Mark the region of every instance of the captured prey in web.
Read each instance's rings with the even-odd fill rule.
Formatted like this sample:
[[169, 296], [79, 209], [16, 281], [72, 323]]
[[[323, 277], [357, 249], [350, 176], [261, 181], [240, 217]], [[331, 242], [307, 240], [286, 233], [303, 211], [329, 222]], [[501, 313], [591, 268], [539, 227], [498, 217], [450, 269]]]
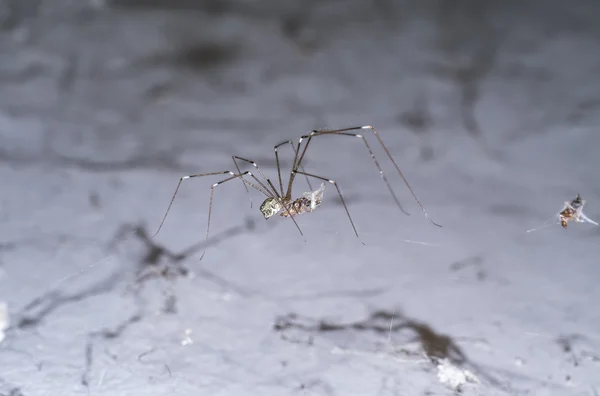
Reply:
[[260, 205], [260, 210], [266, 220], [279, 213], [280, 216], [285, 217], [289, 217], [311, 212], [321, 205], [325, 188], [325, 183], [322, 183], [318, 190], [303, 193], [301, 197], [290, 202], [284, 202], [275, 198], [268, 198]]
[[568, 223], [572, 221], [576, 223], [590, 223], [598, 227], [599, 223], [589, 218], [583, 213], [583, 209], [587, 202], [581, 198], [580, 194], [577, 194], [574, 200], [564, 202], [564, 205], [561, 211], [548, 220], [541, 226], [527, 231], [528, 232], [532, 232], [551, 225], [560, 224], [566, 230], [568, 226]]
[[[298, 215], [312, 212], [321, 205], [326, 183], [332, 184], [336, 189], [342, 205], [355, 235], [360, 239], [359, 235], [338, 183], [333, 179], [312, 173], [308, 173], [304, 168], [303, 163], [308, 148], [312, 140], [324, 136], [346, 136], [360, 139], [364, 145], [400, 211], [408, 215], [401, 205], [369, 144], [363, 135], [357, 132], [368, 129], [375, 136], [394, 167], [428, 220], [437, 227], [442, 227], [431, 219], [376, 130], [371, 126], [361, 126], [331, 130], [314, 130], [308, 134], [301, 136], [297, 144], [290, 140], [277, 144], [274, 149], [275, 160], [277, 169], [277, 187], [263, 172], [255, 161], [237, 156], [232, 156], [236, 172], [230, 170], [217, 172], [200, 173], [181, 177], [158, 229], [153, 237], [159, 232], [163, 225], [174, 201], [182, 182], [187, 179], [226, 174], [230, 176], [210, 186], [207, 227], [204, 241], [208, 241], [211, 223], [214, 192], [216, 187], [232, 180], [240, 180], [248, 193], [250, 188], [263, 194], [266, 198], [260, 206], [260, 211], [266, 220], [278, 214], [282, 217], [291, 219], [300, 234], [304, 235], [295, 218]], [[289, 144], [292, 148], [294, 156], [285, 188], [283, 181], [279, 157], [279, 148]], [[294, 183], [297, 175], [303, 175], [311, 191], [303, 193], [300, 198], [294, 198], [293, 191]], [[247, 171], [241, 172], [240, 162], [248, 163], [254, 167], [254, 171]], [[321, 181], [321, 186], [315, 190], [310, 183], [311, 178]], [[201, 260], [205, 253], [204, 249]], [[252, 198], [250, 202], [252, 208]]]

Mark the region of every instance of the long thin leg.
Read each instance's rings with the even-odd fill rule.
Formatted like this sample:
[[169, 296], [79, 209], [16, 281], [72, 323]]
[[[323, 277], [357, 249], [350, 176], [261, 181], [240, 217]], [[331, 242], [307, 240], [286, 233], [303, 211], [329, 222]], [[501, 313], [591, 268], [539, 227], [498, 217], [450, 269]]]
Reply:
[[[309, 140], [313, 137], [325, 135], [330, 134], [355, 137], [362, 140], [380, 174], [395, 202], [401, 211], [407, 215], [411, 215], [406, 211], [405, 211], [396, 195], [393, 190], [388, 180], [372, 150], [366, 139], [362, 135], [358, 134], [345, 132], [343, 130], [339, 131], [314, 131], [307, 137]], [[301, 161], [303, 158], [301, 156]]]
[[[394, 159], [377, 132], [372, 126], [362, 126], [332, 130], [314, 130], [308, 135], [302, 136], [299, 141], [299, 145], [297, 153], [294, 160], [294, 168], [296, 171], [301, 164], [311, 139], [314, 137], [326, 135], [340, 135], [353, 136], [362, 139], [370, 154], [382, 177], [400, 210], [406, 213], [400, 204], [391, 187], [385, 175], [369, 145], [365, 138], [361, 134], [347, 133], [350, 131], [365, 129], [371, 130], [378, 140], [391, 161], [416, 201], [422, 210], [426, 218], [435, 226], [442, 227], [442, 226], [431, 219], [402, 172]], [[300, 146], [306, 138], [306, 143], [300, 155]], [[290, 192], [292, 185], [292, 181], [289, 182], [288, 188], [288, 192]], [[293, 179], [293, 173], [289, 178]]]
[[167, 209], [159, 226], [157, 231], [152, 235], [152, 239], [158, 234], [164, 223], [168, 214], [177, 194], [180, 187], [183, 181], [193, 178], [200, 177], [215, 175], [226, 174], [234, 175], [234, 173], [230, 171], [223, 171], [219, 172], [213, 172], [190, 175], [181, 177], [178, 183], [174, 193]]
[[375, 130], [373, 126], [368, 125], [360, 127], [360, 129], [367, 129], [371, 130], [378, 140], [380, 144], [386, 153], [396, 169], [398, 173], [401, 177], [417, 203], [419, 205], [425, 216], [431, 223], [438, 227], [442, 227], [441, 225], [433, 221], [429, 216], [427, 212], [414, 191], [410, 185], [408, 181], [391, 155], [388, 149], [383, 142], [377, 131]]
[[[213, 184], [210, 188], [210, 194], [208, 210], [207, 228], [205, 238], [205, 246], [202, 254], [200, 260], [205, 256], [209, 234], [212, 215], [212, 209], [214, 193], [214, 188], [228, 181], [238, 178], [243, 182], [246, 188], [249, 186], [270, 198], [277, 198], [287, 211], [290, 208], [277, 196], [271, 193], [267, 187], [252, 173], [248, 171], [239, 174], [235, 174], [230, 171], [222, 171], [220, 172], [213, 172], [198, 174], [184, 176], [180, 178], [174, 193], [157, 231], [152, 235], [152, 239], [158, 234], [164, 223], [174, 201], [182, 182], [189, 179], [199, 177], [224, 174], [230, 174], [231, 177]], [[244, 179], [245, 174], [251, 176], [259, 185], [253, 183]], [[292, 219], [296, 227], [302, 236], [304, 235], [295, 219]]]
[[[240, 178], [244, 183], [253, 188], [261, 192], [268, 197], [277, 199], [284, 208], [284, 209], [289, 211], [289, 207], [278, 195], [274, 194], [267, 189], [267, 192], [264, 191], [259, 187], [248, 181], [242, 177], [246, 175], [249, 175], [255, 179], [259, 183], [262, 188], [265, 188], [264, 184], [250, 171], [247, 171], [240, 174], [234, 175], [226, 179], [216, 183], [211, 186], [210, 196], [209, 203], [209, 208], [207, 228], [205, 239], [207, 243], [210, 229], [210, 225], [212, 213], [212, 206], [215, 186], [216, 187], [235, 178]], [[291, 215], [290, 217], [298, 230], [302, 236], [304, 235], [298, 224], [294, 218]], [[204, 256], [206, 249], [206, 242], [205, 244], [205, 248], [200, 259], [201, 260]], [[238, 159], [244, 160], [242, 157]], [[277, 193], [276, 189], [274, 193]]]
[[[280, 197], [279, 193], [272, 183], [264, 174], [258, 166], [256, 162], [251, 160], [247, 159], [237, 156], [233, 156], [234, 161], [239, 160], [244, 161], [249, 163], [256, 168], [259, 173], [269, 186], [269, 187], [265, 186], [263, 183], [259, 182], [263, 188], [265, 188], [268, 192], [270, 187], [272, 191], [270, 191], [274, 196], [279, 197]], [[259, 180], [255, 178], [257, 181]]]
[[[242, 173], [240, 169], [239, 165], [237, 161], [240, 160], [248, 162], [254, 166], [259, 171], [262, 176], [271, 187], [274, 191], [276, 196], [278, 195], [277, 191], [273, 187], [269, 179], [267, 179], [254, 161], [249, 160], [236, 156], [232, 156], [233, 161], [238, 172], [238, 175]], [[251, 173], [250, 174], [255, 180], [265, 190], [260, 192], [267, 194], [263, 191], [270, 191], [268, 187], [261, 182], [256, 176]], [[250, 200], [250, 207], [253, 208], [253, 202], [251, 196], [249, 195], [249, 191], [247, 186], [243, 178], [239, 179], [242, 180]]]
[[297, 150], [295, 150], [294, 160], [293, 161], [287, 186], [286, 197], [292, 197], [292, 190], [293, 184], [296, 174], [297, 169], [302, 165], [302, 160], [305, 154], [309, 143], [310, 143], [310, 139], [308, 139], [306, 144], [301, 155], [300, 154], [300, 148], [302, 147], [302, 143], [306, 136], [302, 136], [299, 140]]
[[[356, 236], [360, 239], [357, 231], [346, 204], [341, 191], [336, 181], [320, 176], [304, 172], [298, 171], [293, 171], [293, 173], [301, 174], [331, 183], [335, 186], [344, 208], [349, 219]], [[361, 242], [364, 246], [364, 241], [363, 243], [361, 239]]]
[[[260, 188], [252, 183], [244, 179], [243, 176], [247, 175], [254, 176], [248, 171], [245, 172], [240, 174], [234, 174], [230, 177], [213, 184], [210, 188], [210, 195], [208, 211], [207, 229], [206, 231], [204, 249], [200, 258], [202, 260], [206, 252], [207, 245], [210, 229], [211, 221], [214, 192], [214, 188], [228, 181], [238, 178], [243, 181], [243, 183], [248, 185], [264, 193]], [[265, 194], [269, 197], [271, 195]]]
[[[279, 159], [278, 152], [279, 147], [285, 144], [290, 144], [294, 151], [295, 156], [297, 156], [297, 150], [292, 140], [290, 140], [279, 143], [278, 145], [274, 146], [275, 156], [278, 174], [279, 184], [282, 198], [285, 195], [287, 199], [291, 199], [291, 195], [287, 196], [283, 190], [283, 186]], [[306, 180], [310, 191], [313, 191], [313, 189], [308, 176], [305, 175]], [[300, 164], [300, 168], [303, 172], [305, 171], [304, 167]]]
[[[244, 187], [245, 188], [250, 201], [250, 207], [252, 210], [253, 206], [253, 203], [252, 198], [249, 193], [249, 190], [246, 184], [247, 183], [243, 183]], [[241, 174], [242, 173], [238, 164], [235, 156], [232, 156], [233, 161], [235, 165], [237, 172], [237, 174]]]
[[[290, 213], [290, 208], [289, 204], [285, 202], [285, 200], [279, 197], [277, 198], [279, 202], [283, 207], [287, 213]], [[306, 241], [306, 240], [302, 231], [294, 217], [295, 216], [286, 216], [292, 220], [298, 230], [300, 234], [304, 239], [305, 243]]]
[[349, 133], [347, 131], [362, 129], [360, 127], [356, 127], [352, 128], [349, 128], [337, 130], [325, 131], [320, 131], [316, 130], [311, 132], [309, 135], [302, 136], [299, 141], [300, 145], [304, 139], [306, 143], [302, 152], [295, 162], [298, 166], [301, 166], [303, 160], [309, 144], [312, 138], [315, 137], [325, 135], [340, 135], [356, 137], [361, 139], [365, 145], [379, 172], [389, 191], [400, 210], [407, 215], [410, 215], [404, 209], [400, 203], [384, 173], [367, 140], [361, 134]]
[[[236, 156], [234, 156], [234, 161], [239, 160], [244, 161], [249, 163], [256, 168], [262, 177], [267, 183], [271, 189], [270, 191], [257, 177], [255, 177], [252, 173], [248, 173], [267, 191], [268, 191], [270, 196], [277, 199], [284, 208], [289, 214], [289, 206], [286, 202], [286, 199], [281, 196], [275, 187], [272, 183], [270, 179], [268, 179], [260, 169], [255, 161]], [[299, 225], [293, 216], [288, 216], [293, 222], [295, 226], [299, 231], [300, 235], [304, 237], [304, 235]], [[278, 168], [279, 171], [279, 165]]]
[[[181, 177], [175, 190], [168, 207], [157, 231], [152, 236], [153, 239], [158, 233], [162, 227], [174, 201], [180, 187], [183, 181], [186, 180], [197, 177], [209, 176], [213, 175], [228, 174], [233, 175], [225, 181], [231, 180], [235, 178], [241, 179], [245, 186], [249, 186], [260, 192], [268, 197], [273, 197], [257, 185], [251, 182], [244, 179], [243, 176], [248, 174], [254, 178], [258, 183], [259, 181], [254, 175], [249, 172], [245, 172], [244, 174], [235, 174], [230, 171], [223, 171], [219, 172], [214, 172], [190, 175]], [[210, 228], [210, 219], [212, 211], [212, 190], [215, 186], [220, 184], [224, 182], [224, 181], [217, 183], [211, 187], [211, 196], [209, 206], [209, 215], [208, 226]], [[207, 232], [206, 239], [208, 238], [208, 227]], [[204, 255], [203, 251], [202, 258]]]

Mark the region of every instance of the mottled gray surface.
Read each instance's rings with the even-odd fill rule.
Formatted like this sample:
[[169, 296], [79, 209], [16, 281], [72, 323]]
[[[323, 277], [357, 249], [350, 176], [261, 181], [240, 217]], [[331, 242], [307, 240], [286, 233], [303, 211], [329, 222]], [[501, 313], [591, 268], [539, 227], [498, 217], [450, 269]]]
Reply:
[[[0, 395], [453, 395], [430, 358], [443, 359], [474, 374], [480, 381], [463, 386], [465, 395], [596, 395], [600, 392], [599, 227], [572, 223], [566, 231], [555, 225], [530, 234], [525, 231], [542, 224], [579, 191], [588, 202], [587, 216], [600, 219], [599, 159], [600, 83], [600, 4], [596, 1], [368, 1], [283, 2], [147, 0], [43, 1], [0, 1], [0, 302], [7, 303], [10, 323], [0, 347]], [[288, 219], [263, 220], [258, 211], [261, 195], [252, 191], [253, 209], [240, 182], [228, 183], [216, 189], [209, 247], [201, 262], [210, 185], [220, 177], [185, 182], [162, 231], [152, 239], [180, 175], [233, 169], [232, 154], [253, 159], [275, 180], [273, 145], [315, 129], [365, 125], [376, 126], [433, 219], [445, 225], [437, 229], [423, 217], [374, 136], [364, 131], [410, 216], [400, 213], [358, 138], [325, 137], [312, 141], [305, 164], [308, 171], [336, 180], [343, 191], [361, 239], [355, 236], [332, 185], [328, 185], [322, 207], [298, 218], [306, 242]], [[281, 150], [285, 169], [291, 165], [291, 149]], [[294, 189], [296, 197], [309, 188], [301, 178]]]

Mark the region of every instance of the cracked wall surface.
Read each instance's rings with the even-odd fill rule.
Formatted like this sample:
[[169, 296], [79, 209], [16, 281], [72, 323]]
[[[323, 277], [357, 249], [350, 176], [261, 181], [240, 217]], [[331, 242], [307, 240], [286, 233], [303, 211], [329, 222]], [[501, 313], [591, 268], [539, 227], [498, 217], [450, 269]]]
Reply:
[[[600, 5], [593, 1], [363, 1], [285, 2], [122, 0], [6, 0], [0, 5], [0, 395], [437, 395], [596, 395], [600, 390], [600, 316], [593, 303], [600, 299], [597, 283], [600, 227], [570, 222], [566, 231], [549, 219], [580, 192], [589, 218], [600, 219], [599, 163], [600, 53]], [[323, 128], [341, 128], [373, 124], [385, 143], [385, 149], [369, 129], [361, 130], [408, 217], [397, 207], [363, 143], [343, 136], [314, 137], [302, 163], [306, 172], [329, 180], [321, 206], [292, 220], [277, 216], [265, 221], [258, 208], [265, 197], [253, 187], [234, 180], [213, 188], [210, 235], [206, 238], [211, 186], [237, 170], [232, 155], [256, 161], [261, 171], [242, 160], [240, 171], [264, 172], [278, 191], [278, 160], [285, 186], [295, 158], [291, 145], [281, 146], [276, 160], [273, 146]], [[185, 180], [159, 234], [154, 236], [181, 176], [208, 172], [224, 174]], [[386, 148], [401, 169], [437, 227], [428, 222], [386, 154]], [[292, 199], [312, 190], [303, 177], [295, 177]], [[349, 213], [360, 238], [354, 236]]]

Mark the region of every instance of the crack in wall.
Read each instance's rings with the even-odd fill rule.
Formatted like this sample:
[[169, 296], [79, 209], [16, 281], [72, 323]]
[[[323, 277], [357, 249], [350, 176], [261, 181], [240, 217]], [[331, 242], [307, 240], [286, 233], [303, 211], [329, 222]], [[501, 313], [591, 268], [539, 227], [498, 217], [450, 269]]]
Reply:
[[90, 385], [90, 377], [92, 372], [94, 357], [94, 350], [95, 344], [98, 339], [105, 340], [112, 340], [117, 339], [125, 333], [129, 327], [139, 322], [143, 319], [143, 315], [139, 312], [134, 314], [114, 328], [107, 328], [97, 331], [90, 332], [88, 335], [88, 341], [85, 346], [84, 353], [84, 369], [81, 378], [81, 384], [89, 389]]
[[[274, 331], [283, 334], [281, 339], [298, 344], [314, 345], [315, 335], [320, 334], [355, 331], [360, 332], [371, 332], [381, 336], [408, 330], [414, 335], [408, 343], [417, 342], [429, 362], [435, 367], [445, 362], [449, 362], [456, 367], [472, 369], [477, 375], [485, 379], [488, 384], [504, 391], [513, 392], [511, 386], [500, 381], [469, 359], [453, 337], [438, 332], [426, 323], [410, 318], [399, 312], [380, 310], [376, 310], [365, 319], [352, 322], [343, 323], [322, 319], [315, 319], [304, 317], [294, 313], [278, 316], [275, 320], [273, 327]], [[284, 332], [295, 329], [309, 334], [308, 340], [303, 342], [297, 339], [287, 337]], [[394, 348], [393, 353], [400, 353], [410, 356], [419, 355], [409, 350]]]

